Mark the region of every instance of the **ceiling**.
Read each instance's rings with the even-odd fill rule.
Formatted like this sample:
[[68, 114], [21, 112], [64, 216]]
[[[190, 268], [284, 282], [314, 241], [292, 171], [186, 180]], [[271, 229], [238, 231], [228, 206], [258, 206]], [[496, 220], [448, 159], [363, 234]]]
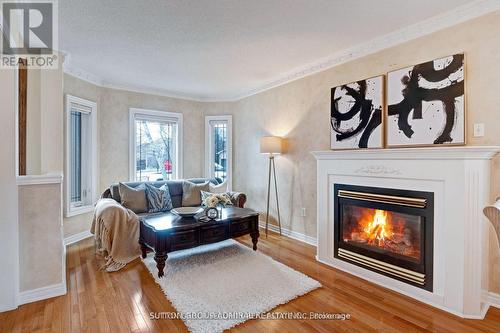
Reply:
[[282, 83], [333, 64], [342, 53], [362, 44], [411, 26], [425, 30], [425, 23], [415, 25], [432, 17], [462, 8], [461, 13], [471, 6], [472, 0], [406, 0], [403, 5], [401, 0], [359, 0], [355, 1], [333, 0], [182, 0], [175, 1], [154, 0], [59, 0], [59, 48], [69, 54], [68, 71], [83, 73], [104, 85], [200, 100], [234, 100]]

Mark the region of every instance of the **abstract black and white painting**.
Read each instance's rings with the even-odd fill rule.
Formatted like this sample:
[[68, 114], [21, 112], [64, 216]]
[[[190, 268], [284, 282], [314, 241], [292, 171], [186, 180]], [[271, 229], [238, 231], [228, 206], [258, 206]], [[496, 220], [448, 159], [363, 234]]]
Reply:
[[383, 148], [382, 117], [383, 87], [384, 79], [382, 75], [375, 77], [335, 87], [331, 89], [331, 149], [378, 148]]
[[387, 146], [402, 146], [448, 144], [465, 144], [464, 69], [464, 54], [457, 54], [388, 73], [387, 88], [388, 113], [387, 126]]

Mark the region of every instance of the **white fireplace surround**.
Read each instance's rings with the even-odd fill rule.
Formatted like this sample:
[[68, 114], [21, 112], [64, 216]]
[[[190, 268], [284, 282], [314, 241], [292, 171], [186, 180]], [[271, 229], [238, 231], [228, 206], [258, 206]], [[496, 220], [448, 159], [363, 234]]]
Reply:
[[[317, 227], [318, 233], [317, 260], [344, 271], [462, 317], [478, 319], [484, 318], [489, 305], [482, 300], [483, 290], [488, 290], [488, 223], [482, 213], [483, 207], [488, 203], [490, 195], [490, 166], [492, 158], [500, 149], [496, 146], [442, 147], [337, 151], [319, 151], [311, 153], [317, 158]], [[334, 194], [333, 187], [335, 183], [434, 192], [434, 270], [433, 293], [422, 289], [343, 261], [334, 257]]]

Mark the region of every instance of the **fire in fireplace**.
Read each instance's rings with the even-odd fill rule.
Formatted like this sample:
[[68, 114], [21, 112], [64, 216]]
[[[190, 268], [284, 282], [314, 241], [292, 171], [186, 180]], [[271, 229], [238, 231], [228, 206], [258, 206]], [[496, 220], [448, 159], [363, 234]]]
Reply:
[[341, 184], [336, 184], [334, 188], [335, 194], [335, 257], [428, 290], [432, 290], [432, 254], [433, 224], [433, 193], [428, 192], [412, 191], [356, 186]]
[[411, 215], [398, 213], [379, 209], [375, 209], [356, 206], [347, 206], [343, 211], [343, 219], [345, 223], [343, 230], [343, 238], [344, 242], [353, 242], [360, 246], [365, 246], [377, 250], [387, 251], [392, 253], [410, 257], [418, 260], [420, 257], [420, 224], [419, 218]]

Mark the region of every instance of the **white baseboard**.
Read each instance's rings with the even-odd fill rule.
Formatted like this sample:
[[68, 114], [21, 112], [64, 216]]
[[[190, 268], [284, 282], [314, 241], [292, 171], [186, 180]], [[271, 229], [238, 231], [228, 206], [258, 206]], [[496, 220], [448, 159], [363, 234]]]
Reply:
[[87, 230], [64, 238], [64, 245], [67, 246], [74, 243], [78, 242], [82, 240], [94, 236], [90, 233], [91, 232]]
[[17, 309], [19, 307], [15, 304], [11, 304], [9, 305], [0, 305], [0, 313], [13, 310]]
[[484, 294], [485, 302], [486, 302], [491, 306], [498, 308], [500, 308], [500, 294], [499, 294], [492, 292], [488, 292]]
[[[313, 246], [317, 246], [317, 238], [309, 236], [306, 235], [298, 232], [287, 229], [282, 227], [281, 230], [282, 235], [291, 238], [308, 244]], [[275, 232], [275, 233], [279, 233], [279, 227], [272, 224], [269, 224], [269, 230]], [[261, 221], [260, 220], [259, 225], [262, 229], [265, 229], [265, 222]]]
[[25, 291], [19, 293], [19, 305], [25, 304], [42, 300], [67, 294], [67, 291], [65, 283], [61, 283], [59, 284], [51, 285], [46, 287]]

